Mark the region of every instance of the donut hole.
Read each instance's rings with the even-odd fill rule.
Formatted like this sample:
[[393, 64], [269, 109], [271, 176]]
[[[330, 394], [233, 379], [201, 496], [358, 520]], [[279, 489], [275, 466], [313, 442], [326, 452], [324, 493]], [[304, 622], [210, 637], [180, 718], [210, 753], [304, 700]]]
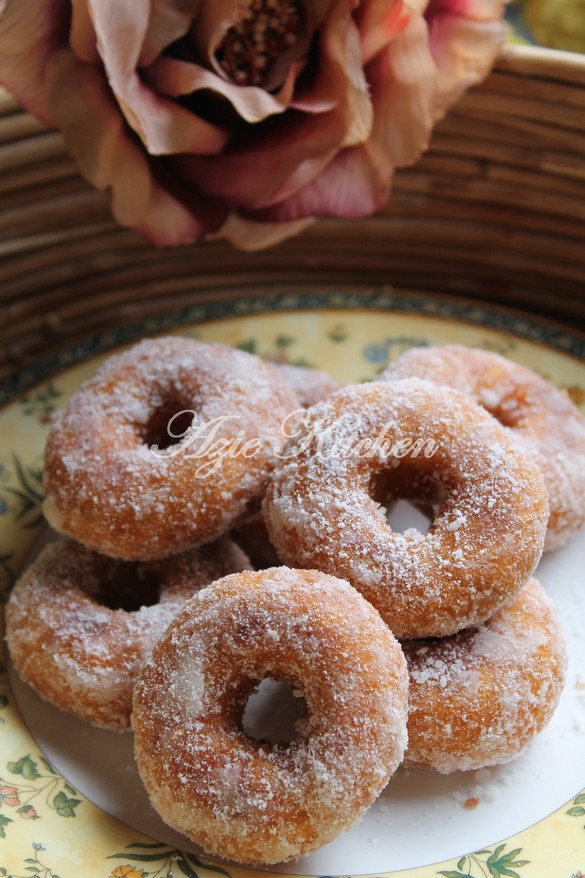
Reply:
[[391, 503], [386, 509], [386, 519], [389, 526], [394, 532], [401, 533], [408, 531], [416, 531], [422, 534], [426, 534], [429, 530], [433, 518], [431, 509], [424, 509], [415, 505], [408, 500], [404, 499], [400, 499]]
[[152, 569], [148, 568], [144, 565], [131, 562], [119, 562], [111, 565], [103, 572], [98, 581], [98, 589], [94, 596], [100, 605], [112, 610], [122, 610], [129, 613], [138, 611], [143, 607], [153, 606], [158, 603], [162, 584], [160, 576]]
[[183, 405], [180, 400], [170, 398], [153, 408], [149, 418], [140, 432], [140, 439], [147, 447], [162, 451], [180, 444], [188, 433], [198, 412], [193, 407], [192, 401], [187, 405]]
[[371, 481], [369, 492], [372, 499], [382, 507], [389, 528], [396, 533], [402, 533], [415, 531], [425, 535], [431, 528], [436, 515], [434, 511], [441, 507], [441, 498], [445, 495], [444, 487], [430, 470], [426, 472], [418, 472], [415, 467], [408, 465], [405, 461], [401, 461], [400, 466], [390, 470], [385, 470], [375, 474]]
[[517, 393], [513, 395], [509, 393], [504, 394], [495, 388], [483, 388], [479, 394], [478, 403], [504, 427], [513, 428], [517, 427], [528, 404], [527, 400]]
[[306, 701], [296, 686], [289, 681], [277, 680], [267, 677], [257, 683], [248, 697], [244, 709], [241, 722], [242, 730], [252, 739], [262, 743], [268, 743], [274, 746], [291, 744], [298, 736], [300, 728], [307, 718], [308, 712]]

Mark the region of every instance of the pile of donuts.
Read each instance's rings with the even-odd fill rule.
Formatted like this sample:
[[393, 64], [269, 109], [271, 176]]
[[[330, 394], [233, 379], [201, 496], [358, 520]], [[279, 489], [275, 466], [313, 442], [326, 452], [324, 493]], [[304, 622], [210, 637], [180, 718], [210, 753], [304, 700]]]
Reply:
[[[585, 420], [567, 396], [537, 374], [494, 353], [457, 346], [411, 348], [374, 382], [342, 387], [317, 370], [277, 366], [243, 351], [180, 337], [148, 339], [107, 360], [58, 413], [47, 437], [44, 472], [46, 520], [62, 536], [48, 543], [16, 583], [6, 608], [7, 641], [15, 669], [44, 699], [98, 726], [121, 731], [133, 728], [137, 767], [153, 805], [164, 821], [212, 855], [253, 866], [288, 861], [318, 849], [358, 822], [402, 764], [446, 773], [504, 763], [519, 754], [552, 717], [565, 681], [566, 651], [553, 605], [533, 574], [544, 551], [560, 548], [585, 522]], [[264, 680], [286, 682], [302, 706], [291, 740], [275, 742], [248, 734], [243, 719], [250, 698]], [[407, 499], [430, 519], [428, 532], [392, 529], [387, 514], [398, 499]]]

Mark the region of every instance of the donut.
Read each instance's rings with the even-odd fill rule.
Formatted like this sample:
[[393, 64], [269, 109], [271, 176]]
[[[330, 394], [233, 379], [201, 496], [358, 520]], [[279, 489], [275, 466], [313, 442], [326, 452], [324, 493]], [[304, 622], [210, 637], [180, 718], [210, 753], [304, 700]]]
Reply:
[[[283, 442], [282, 423], [298, 406], [295, 395], [276, 369], [256, 356], [218, 344], [204, 344], [189, 338], [169, 337], [143, 341], [110, 359], [82, 386], [56, 418], [47, 438], [44, 469], [45, 517], [54, 528], [101, 553], [129, 560], [149, 560], [184, 551], [224, 535], [249, 507], [262, 498], [275, 457], [275, 451]], [[181, 441], [169, 445], [170, 432]]]
[[[348, 580], [373, 604], [398, 638], [445, 636], [485, 620], [512, 597], [533, 572], [541, 556], [548, 512], [546, 491], [539, 469], [496, 420], [474, 403], [454, 390], [415, 379], [347, 386], [309, 410], [296, 436], [284, 448], [263, 501], [269, 536], [284, 564], [304, 568], [315, 568]], [[415, 499], [431, 509], [433, 518], [427, 534], [411, 529], [396, 533], [387, 523], [386, 508], [395, 499]]]
[[[307, 408], [326, 398], [342, 386], [327, 373], [317, 369], [272, 361], [294, 392], [301, 408]], [[261, 510], [259, 508], [229, 534], [243, 549], [257, 570], [280, 565], [280, 560], [276, 551], [271, 543]], [[298, 422], [296, 415], [301, 415], [300, 411], [295, 413], [295, 417], [288, 418], [284, 426], [285, 439], [294, 433]]]
[[71, 540], [49, 542], [15, 584], [6, 607], [6, 637], [12, 661], [21, 678], [49, 703], [99, 727], [120, 731], [129, 730], [133, 687], [136, 676], [149, 651], [188, 597], [215, 579], [250, 566], [247, 558], [232, 541], [223, 538], [214, 543], [168, 559], [148, 562], [127, 562], [102, 556]]
[[[407, 670], [399, 645], [376, 611], [347, 583], [317, 571], [280, 568], [230, 575], [202, 590], [184, 605], [145, 665], [135, 686], [133, 716], [136, 764], [152, 803], [164, 821], [200, 845], [208, 854], [246, 864], [261, 865], [293, 860], [323, 845], [354, 825], [381, 791], [400, 762], [406, 744]], [[297, 725], [297, 735], [289, 744], [260, 742], [243, 731], [242, 718], [249, 694], [265, 679], [288, 681], [306, 702], [307, 717]]]
[[488, 411], [518, 438], [526, 452], [535, 459], [543, 474], [549, 497], [550, 514], [544, 551], [560, 548], [585, 522], [585, 419], [567, 395], [535, 372], [495, 353], [457, 345], [410, 349], [386, 369], [381, 378], [386, 381], [415, 377], [451, 387], [471, 398]]
[[442, 639], [409, 641], [402, 643], [409, 669], [409, 695], [408, 744], [404, 765], [448, 773], [458, 770], [473, 770], [507, 762], [518, 756], [549, 721], [556, 708], [565, 682], [566, 660], [565, 646], [551, 601], [537, 580], [532, 577], [508, 606], [500, 610], [481, 626]]
[[307, 408], [326, 398], [342, 386], [339, 382], [326, 372], [314, 368], [294, 365], [286, 363], [274, 362], [284, 379], [289, 383], [302, 407]]

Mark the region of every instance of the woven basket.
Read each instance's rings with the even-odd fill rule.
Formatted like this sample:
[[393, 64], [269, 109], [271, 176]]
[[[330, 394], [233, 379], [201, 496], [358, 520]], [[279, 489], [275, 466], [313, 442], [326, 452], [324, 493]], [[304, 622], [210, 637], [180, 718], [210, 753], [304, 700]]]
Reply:
[[117, 227], [110, 217], [107, 201], [80, 178], [58, 133], [51, 132], [19, 108], [5, 93], [0, 93], [0, 378], [80, 337], [152, 314], [238, 289], [272, 292], [295, 285], [361, 285], [447, 293], [520, 308], [585, 329], [585, 56], [513, 46], [506, 48], [487, 82], [469, 92], [435, 131], [430, 150], [414, 168], [398, 173], [388, 208], [376, 217], [358, 221], [320, 221], [302, 235], [268, 251], [249, 255], [220, 243], [161, 250], [152, 249], [135, 234]]

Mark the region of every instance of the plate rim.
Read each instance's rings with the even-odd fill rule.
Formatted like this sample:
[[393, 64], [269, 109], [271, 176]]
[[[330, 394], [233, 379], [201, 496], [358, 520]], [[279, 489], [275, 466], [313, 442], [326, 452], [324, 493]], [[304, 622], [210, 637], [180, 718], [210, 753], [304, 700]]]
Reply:
[[384, 284], [338, 285], [326, 283], [287, 284], [226, 286], [227, 295], [211, 290], [206, 294], [197, 293], [192, 304], [167, 310], [163, 307], [154, 314], [93, 333], [84, 333], [36, 358], [30, 363], [0, 379], [0, 409], [51, 376], [57, 376], [67, 369], [115, 348], [130, 344], [145, 336], [156, 336], [166, 331], [175, 332], [183, 326], [212, 322], [240, 316], [259, 316], [263, 314], [323, 310], [361, 310], [449, 319], [506, 333], [585, 361], [585, 330], [568, 327], [562, 322], [504, 305], [490, 303], [485, 300], [430, 291], [400, 288]]

